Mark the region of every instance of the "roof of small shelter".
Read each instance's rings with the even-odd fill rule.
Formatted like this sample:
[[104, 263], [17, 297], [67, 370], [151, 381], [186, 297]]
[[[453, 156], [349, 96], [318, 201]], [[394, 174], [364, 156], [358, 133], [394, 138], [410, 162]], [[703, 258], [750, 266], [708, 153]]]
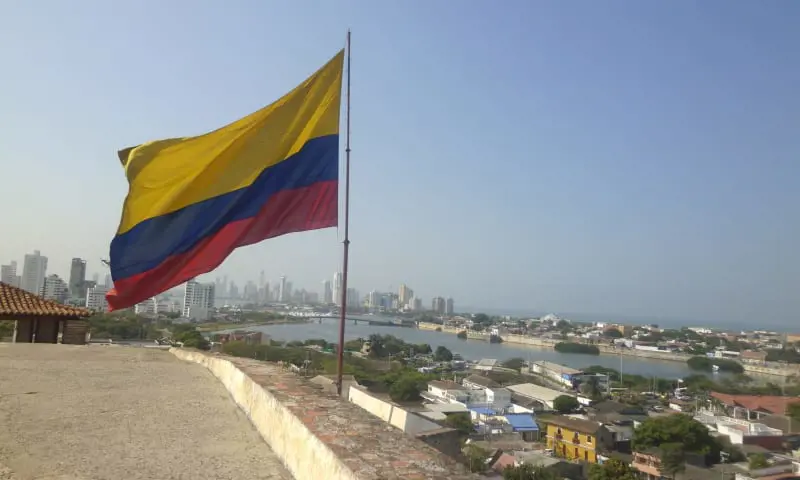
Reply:
[[87, 309], [63, 305], [53, 301], [47, 300], [37, 295], [5, 283], [0, 282], [0, 317], [55, 317], [76, 319], [90, 316], [91, 312]]

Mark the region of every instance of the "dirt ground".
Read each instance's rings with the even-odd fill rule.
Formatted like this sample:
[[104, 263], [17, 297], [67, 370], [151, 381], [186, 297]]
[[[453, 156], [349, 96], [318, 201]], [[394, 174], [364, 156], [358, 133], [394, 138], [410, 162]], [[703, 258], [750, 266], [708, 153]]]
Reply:
[[290, 475], [229, 396], [220, 382], [201, 366], [180, 361], [168, 352], [142, 347], [21, 344], [0, 343], [0, 480], [165, 479], [292, 479]]

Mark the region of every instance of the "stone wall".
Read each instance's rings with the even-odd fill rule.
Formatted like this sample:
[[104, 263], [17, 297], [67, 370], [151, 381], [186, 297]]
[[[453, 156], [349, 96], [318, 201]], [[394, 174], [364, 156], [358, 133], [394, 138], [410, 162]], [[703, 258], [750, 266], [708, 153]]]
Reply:
[[301, 480], [331, 480], [406, 479], [419, 480], [470, 479], [475, 477], [467, 473], [461, 465], [419, 440], [411, 438], [360, 408], [322, 390], [308, 381], [273, 364], [218, 354], [209, 354], [193, 350], [173, 348], [171, 352], [179, 358], [204, 365], [222, 382], [234, 400], [247, 415], [266, 442], [280, 458], [295, 478]]

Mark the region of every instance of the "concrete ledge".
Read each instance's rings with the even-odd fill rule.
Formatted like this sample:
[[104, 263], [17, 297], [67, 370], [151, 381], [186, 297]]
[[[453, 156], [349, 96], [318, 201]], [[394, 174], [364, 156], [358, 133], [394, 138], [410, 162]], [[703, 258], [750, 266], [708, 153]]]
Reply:
[[467, 473], [463, 467], [423, 442], [410, 437], [354, 405], [344, 401], [335, 395], [325, 393], [308, 381], [273, 364], [247, 359], [172, 347], [169, 351], [183, 360], [204, 365], [221, 381], [234, 400], [247, 415], [266, 442], [297, 480], [329, 480], [414, 479], [421, 480], [470, 479], [475, 477]]

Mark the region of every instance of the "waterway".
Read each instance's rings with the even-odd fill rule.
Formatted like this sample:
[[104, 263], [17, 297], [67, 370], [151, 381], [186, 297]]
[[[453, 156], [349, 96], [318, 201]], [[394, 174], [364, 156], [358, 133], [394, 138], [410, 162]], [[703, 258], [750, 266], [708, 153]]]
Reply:
[[[345, 340], [365, 338], [372, 334], [393, 335], [409, 343], [428, 343], [433, 348], [442, 345], [469, 360], [478, 360], [485, 358], [504, 360], [517, 357], [532, 361], [545, 360], [578, 369], [594, 365], [599, 365], [620, 370], [627, 374], [634, 374], [664, 378], [682, 378], [698, 372], [691, 371], [685, 363], [633, 357], [560, 353], [554, 350], [508, 343], [494, 344], [478, 340], [462, 340], [451, 334], [439, 332], [397, 327], [370, 325], [363, 321], [356, 323], [348, 321], [346, 325]], [[322, 323], [284, 324], [252, 327], [247, 330], [262, 331], [274, 340], [285, 341], [297, 340], [302, 341], [314, 338], [321, 339], [334, 343], [338, 343], [338, 319], [323, 319]]]

